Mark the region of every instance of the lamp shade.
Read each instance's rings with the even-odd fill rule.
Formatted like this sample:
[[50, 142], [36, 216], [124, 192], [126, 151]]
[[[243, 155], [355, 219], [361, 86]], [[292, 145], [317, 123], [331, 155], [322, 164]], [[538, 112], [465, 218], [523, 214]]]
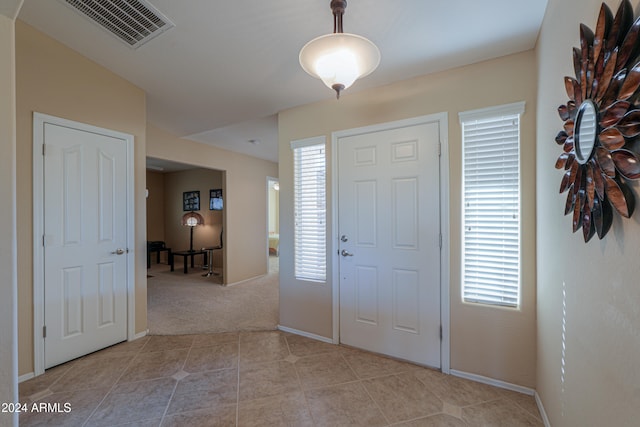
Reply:
[[203, 225], [204, 223], [204, 219], [202, 215], [196, 212], [187, 212], [187, 213], [183, 215], [182, 220], [181, 222], [183, 226], [187, 226], [194, 227], [198, 225]]
[[311, 75], [322, 80], [326, 86], [335, 90], [339, 96], [340, 91], [348, 88], [359, 78], [366, 76], [376, 69], [380, 61], [380, 52], [376, 45], [366, 38], [353, 34], [340, 32], [317, 37], [306, 44], [300, 51], [299, 60], [303, 69]]

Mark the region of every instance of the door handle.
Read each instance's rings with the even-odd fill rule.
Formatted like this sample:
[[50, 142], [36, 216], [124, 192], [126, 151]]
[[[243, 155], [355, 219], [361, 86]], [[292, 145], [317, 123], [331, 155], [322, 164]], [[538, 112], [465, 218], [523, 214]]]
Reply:
[[347, 251], [343, 249], [341, 252], [341, 255], [344, 257], [351, 256], [355, 256], [351, 253], [350, 253]]
[[125, 253], [125, 250], [121, 248], [119, 248], [116, 250], [111, 252], [111, 254], [121, 255]]

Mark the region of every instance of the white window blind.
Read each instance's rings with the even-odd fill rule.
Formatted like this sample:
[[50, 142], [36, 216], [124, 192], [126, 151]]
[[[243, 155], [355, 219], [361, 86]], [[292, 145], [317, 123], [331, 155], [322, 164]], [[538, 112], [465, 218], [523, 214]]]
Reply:
[[295, 222], [294, 237], [294, 253], [295, 275], [296, 279], [326, 282], [326, 168], [325, 137], [320, 137], [291, 142], [294, 156], [294, 218]]
[[463, 148], [463, 230], [462, 291], [463, 301], [513, 307], [518, 307], [520, 303], [520, 171], [519, 163], [520, 116], [524, 111], [524, 102], [460, 113]]

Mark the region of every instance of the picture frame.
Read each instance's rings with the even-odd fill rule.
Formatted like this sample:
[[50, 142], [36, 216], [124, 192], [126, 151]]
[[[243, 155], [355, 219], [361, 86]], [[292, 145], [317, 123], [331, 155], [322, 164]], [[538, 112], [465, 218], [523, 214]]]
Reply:
[[200, 191], [188, 191], [183, 193], [183, 211], [195, 211], [200, 210]]
[[210, 205], [209, 209], [212, 210], [223, 210], [223, 196], [222, 189], [210, 189]]

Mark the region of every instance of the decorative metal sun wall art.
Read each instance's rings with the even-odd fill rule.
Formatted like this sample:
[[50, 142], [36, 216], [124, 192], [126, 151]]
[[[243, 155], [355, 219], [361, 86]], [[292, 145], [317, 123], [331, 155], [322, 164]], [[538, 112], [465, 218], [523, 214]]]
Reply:
[[568, 192], [564, 215], [572, 213], [573, 233], [582, 228], [585, 243], [595, 234], [602, 240], [611, 227], [614, 209], [622, 216], [628, 218], [632, 215], [635, 204], [634, 196], [626, 182], [640, 178], [640, 158], [636, 141], [640, 133], [640, 110], [636, 104], [639, 100], [640, 74], [640, 17], [634, 23], [632, 6], [628, 0], [623, 0], [614, 17], [608, 6], [603, 3], [600, 10], [595, 33], [584, 24], [580, 24], [580, 48], [573, 48], [573, 61], [576, 77], [565, 77], [565, 86], [569, 101], [557, 109], [564, 124], [563, 128], [556, 137], [556, 142], [564, 148], [556, 163], [556, 168], [565, 170], [560, 186], [560, 193]]

